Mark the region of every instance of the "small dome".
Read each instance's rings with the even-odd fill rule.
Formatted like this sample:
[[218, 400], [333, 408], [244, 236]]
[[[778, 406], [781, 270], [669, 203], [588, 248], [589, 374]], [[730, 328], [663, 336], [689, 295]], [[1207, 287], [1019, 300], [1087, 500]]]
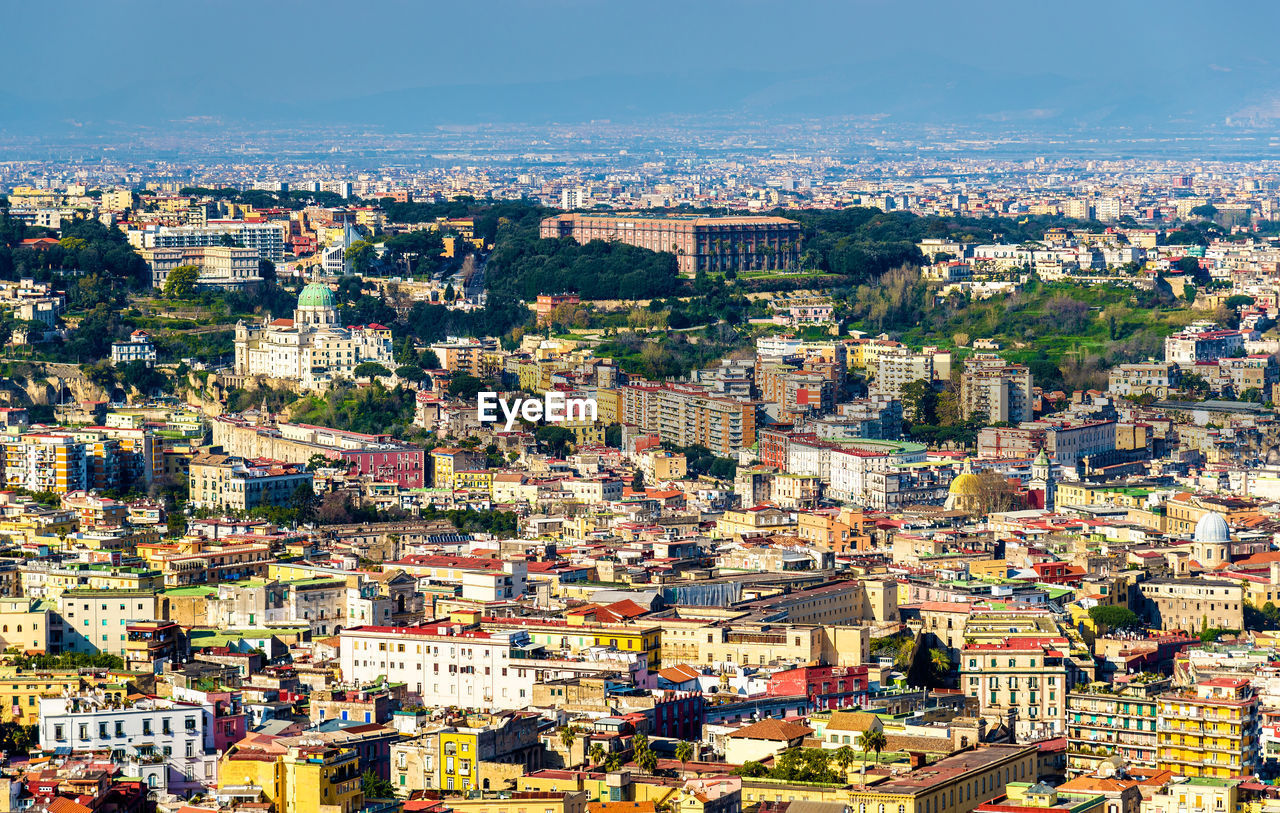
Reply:
[[1228, 543], [1230, 539], [1230, 530], [1225, 520], [1219, 513], [1210, 512], [1202, 516], [1195, 526], [1194, 541], [1198, 543], [1208, 543], [1215, 544]]
[[1041, 466], [1048, 466], [1052, 464], [1044, 448], [1041, 448], [1039, 452], [1033, 461], [1034, 465]]
[[333, 293], [327, 285], [317, 282], [313, 282], [306, 285], [300, 293], [297, 303], [297, 308], [318, 308], [331, 309], [336, 308], [336, 301]]

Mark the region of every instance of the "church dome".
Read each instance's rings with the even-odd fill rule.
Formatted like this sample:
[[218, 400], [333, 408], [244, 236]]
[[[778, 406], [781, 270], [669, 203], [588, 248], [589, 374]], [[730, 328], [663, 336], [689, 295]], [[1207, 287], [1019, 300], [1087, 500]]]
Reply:
[[1208, 512], [1197, 522], [1194, 534], [1194, 541], [1198, 543], [1206, 543], [1215, 544], [1228, 543], [1230, 539], [1230, 530], [1225, 520], [1220, 514], [1213, 512]]
[[297, 302], [297, 308], [336, 309], [336, 300], [331, 290], [327, 285], [317, 282], [311, 282], [302, 289]]
[[981, 492], [981, 480], [978, 475], [971, 473], [962, 473], [953, 479], [950, 485], [949, 490], [949, 494], [969, 497], [976, 496]]

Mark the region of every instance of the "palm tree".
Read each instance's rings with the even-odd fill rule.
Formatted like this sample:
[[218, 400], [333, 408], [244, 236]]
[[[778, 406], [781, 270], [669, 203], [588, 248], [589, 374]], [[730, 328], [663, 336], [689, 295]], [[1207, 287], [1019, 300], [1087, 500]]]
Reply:
[[837, 765], [839, 765], [843, 772], [847, 775], [849, 767], [857, 760], [855, 751], [849, 745], [844, 745], [834, 751], [833, 758]]
[[604, 762], [607, 757], [608, 753], [601, 743], [595, 742], [590, 747], [589, 751], [592, 764], [599, 766]]
[[858, 744], [864, 755], [864, 773], [865, 771], [865, 756], [868, 751], [874, 751], [876, 754], [876, 760], [878, 765], [879, 754], [887, 745], [887, 739], [883, 732], [879, 730], [869, 728], [858, 737]]
[[573, 764], [572, 750], [577, 738], [576, 732], [571, 728], [566, 726], [559, 730], [559, 738], [566, 751], [566, 761], [569, 766]]
[[645, 749], [644, 751], [637, 754], [635, 760], [638, 767], [647, 773], [651, 773], [657, 768], [658, 758], [656, 753], [649, 749]]
[[675, 747], [675, 756], [681, 763], [681, 772], [684, 773], [685, 763], [693, 757], [694, 749], [692, 743], [685, 741], [679, 741]]

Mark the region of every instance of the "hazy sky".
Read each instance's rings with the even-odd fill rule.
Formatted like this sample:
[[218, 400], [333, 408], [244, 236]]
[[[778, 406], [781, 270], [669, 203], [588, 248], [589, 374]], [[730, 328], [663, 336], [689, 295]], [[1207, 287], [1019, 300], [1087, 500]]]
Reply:
[[[671, 107], [733, 108], [754, 102], [768, 106], [804, 97], [796, 112], [833, 115], [889, 107], [899, 110], [927, 97], [998, 116], [1007, 85], [1008, 110], [1056, 115], [1105, 98], [1113, 106], [1148, 104], [1173, 115], [1217, 117], [1244, 109], [1268, 110], [1280, 97], [1277, 45], [1280, 4], [1271, 0], [1236, 2], [971, 2], [751, 0], [472, 2], [273, 2], [138, 0], [57, 3], [5, 3], [7, 81], [0, 88], [0, 113], [12, 122], [54, 118], [205, 115], [250, 117], [372, 97], [394, 104], [431, 105], [432, 96], [387, 97], [385, 91], [500, 87], [555, 82], [544, 101], [548, 110], [591, 111], [577, 80], [591, 80], [591, 93], [602, 93], [616, 77], [620, 94], [636, 93], [636, 114], [663, 114], [663, 94], [635, 89], [626, 77], [672, 82]], [[484, 114], [460, 108], [457, 119]], [[451, 94], [441, 101], [466, 107]]]

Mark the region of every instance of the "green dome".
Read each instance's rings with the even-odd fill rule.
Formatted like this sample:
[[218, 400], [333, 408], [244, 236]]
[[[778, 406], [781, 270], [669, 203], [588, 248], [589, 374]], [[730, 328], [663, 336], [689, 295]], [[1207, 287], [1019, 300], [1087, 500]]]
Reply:
[[308, 283], [302, 290], [297, 301], [297, 308], [317, 308], [332, 309], [336, 307], [336, 303], [333, 293], [327, 285], [317, 282]]

